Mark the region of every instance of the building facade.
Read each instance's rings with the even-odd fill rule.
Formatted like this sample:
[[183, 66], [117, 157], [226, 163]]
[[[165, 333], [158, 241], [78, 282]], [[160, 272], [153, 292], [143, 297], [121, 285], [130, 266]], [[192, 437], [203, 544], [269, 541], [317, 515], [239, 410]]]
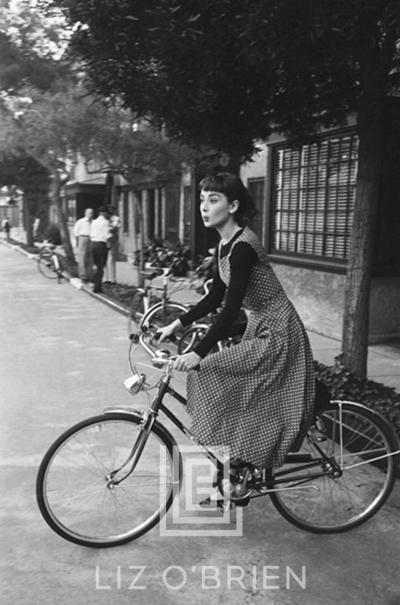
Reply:
[[[262, 146], [262, 151], [249, 163], [242, 167], [241, 175], [253, 196], [259, 211], [255, 227], [269, 254], [272, 264], [286, 291], [299, 312], [306, 326], [325, 335], [341, 340], [344, 302], [344, 289], [355, 198], [358, 154], [358, 140], [356, 124], [346, 128], [321, 134], [316, 142], [295, 147], [283, 138], [276, 136]], [[384, 165], [379, 190], [379, 212], [377, 224], [370, 299], [369, 343], [388, 341], [400, 337], [400, 155], [398, 151], [400, 139], [400, 124], [393, 115], [385, 137]]]

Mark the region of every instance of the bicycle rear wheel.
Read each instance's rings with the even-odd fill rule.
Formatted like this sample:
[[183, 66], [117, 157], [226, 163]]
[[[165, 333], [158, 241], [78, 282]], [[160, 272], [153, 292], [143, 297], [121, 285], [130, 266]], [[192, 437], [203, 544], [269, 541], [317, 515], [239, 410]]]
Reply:
[[45, 277], [49, 279], [57, 279], [59, 275], [59, 271], [56, 267], [53, 258], [53, 253], [51, 252], [41, 250], [39, 254], [38, 263], [38, 269], [41, 274]]
[[128, 327], [129, 333], [131, 333], [138, 330], [140, 322], [144, 315], [144, 294], [142, 290], [137, 290], [134, 294], [132, 298], [129, 310], [128, 321]]
[[[379, 415], [358, 404], [350, 402], [332, 402], [327, 410], [321, 414], [309, 432], [299, 453], [308, 455], [317, 463], [311, 468], [301, 470], [301, 465], [287, 464], [270, 477], [270, 486], [281, 491], [271, 492], [270, 497], [275, 507], [289, 521], [300, 528], [317, 533], [337, 533], [356, 527], [374, 515], [382, 506], [389, 496], [393, 487], [399, 458], [399, 444], [396, 436], [386, 421]], [[323, 460], [318, 448], [326, 454], [330, 460]], [[338, 464], [339, 472], [335, 474], [332, 462]], [[306, 478], [312, 473], [320, 476], [312, 478]]]
[[[59, 437], [46, 453], [39, 468], [36, 486], [37, 500], [44, 519], [55, 532], [67, 540], [82, 545], [96, 547], [105, 547], [123, 544], [142, 535], [154, 526], [171, 505], [174, 494], [174, 484], [179, 486], [181, 474], [180, 456], [173, 458], [173, 442], [160, 426], [153, 425], [135, 470], [119, 484], [112, 484], [112, 473], [126, 462], [141, 432], [140, 418], [131, 414], [111, 413], [87, 419], [72, 427]], [[123, 470], [115, 475], [120, 478]]]

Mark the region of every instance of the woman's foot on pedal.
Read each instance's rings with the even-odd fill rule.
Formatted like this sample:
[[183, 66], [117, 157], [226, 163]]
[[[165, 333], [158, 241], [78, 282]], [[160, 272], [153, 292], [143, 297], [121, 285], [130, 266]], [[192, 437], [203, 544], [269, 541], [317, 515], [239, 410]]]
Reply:
[[199, 504], [202, 508], [214, 509], [216, 508], [222, 511], [225, 505], [225, 501], [223, 497], [219, 491], [217, 489], [206, 498], [200, 501]]

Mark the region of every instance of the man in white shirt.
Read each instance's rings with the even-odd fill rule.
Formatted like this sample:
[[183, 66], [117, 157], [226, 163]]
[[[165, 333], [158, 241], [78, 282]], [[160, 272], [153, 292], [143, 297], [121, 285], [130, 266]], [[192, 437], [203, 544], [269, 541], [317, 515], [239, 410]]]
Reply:
[[107, 246], [110, 235], [110, 228], [107, 210], [105, 207], [100, 207], [98, 211], [100, 216], [92, 222], [90, 236], [93, 259], [96, 269], [94, 279], [94, 285], [93, 292], [102, 292], [102, 282], [104, 270], [107, 260], [108, 247]]
[[93, 215], [93, 209], [86, 207], [84, 217], [80, 218], [75, 224], [73, 232], [77, 242], [79, 277], [84, 281], [90, 281], [92, 270], [92, 259], [90, 243], [90, 234]]

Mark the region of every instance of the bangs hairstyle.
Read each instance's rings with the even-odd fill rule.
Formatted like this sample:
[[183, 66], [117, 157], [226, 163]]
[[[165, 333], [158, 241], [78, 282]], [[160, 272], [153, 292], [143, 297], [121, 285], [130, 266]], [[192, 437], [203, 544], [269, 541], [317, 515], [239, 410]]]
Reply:
[[231, 203], [236, 200], [240, 203], [238, 209], [233, 216], [240, 226], [245, 226], [257, 213], [253, 200], [240, 178], [234, 174], [226, 172], [219, 173], [207, 176], [199, 183], [199, 189], [209, 192], [211, 191], [221, 193], [225, 195], [229, 203]]

